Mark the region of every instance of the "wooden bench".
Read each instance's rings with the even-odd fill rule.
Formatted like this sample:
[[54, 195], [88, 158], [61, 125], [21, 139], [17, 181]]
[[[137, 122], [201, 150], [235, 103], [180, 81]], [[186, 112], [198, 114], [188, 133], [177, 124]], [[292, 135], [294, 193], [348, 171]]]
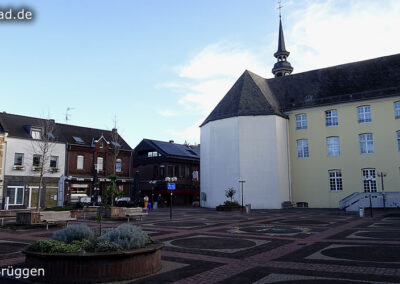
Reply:
[[143, 217], [149, 214], [147, 212], [143, 212], [143, 208], [139, 207], [135, 207], [133, 208], [124, 208], [124, 215], [128, 218], [128, 222], [129, 222], [131, 217], [141, 218], [140, 219], [141, 222]]
[[40, 214], [40, 220], [45, 223], [46, 223], [46, 230], [48, 230], [48, 226], [50, 223], [52, 224], [56, 223], [65, 222], [67, 227], [69, 221], [73, 221], [77, 219], [71, 217], [71, 212], [69, 211], [41, 211]]

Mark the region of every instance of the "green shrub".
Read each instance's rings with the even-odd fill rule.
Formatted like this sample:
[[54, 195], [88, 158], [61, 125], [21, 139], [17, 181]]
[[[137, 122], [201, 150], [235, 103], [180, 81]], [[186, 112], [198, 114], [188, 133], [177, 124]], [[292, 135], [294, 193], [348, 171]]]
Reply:
[[141, 248], [152, 242], [152, 240], [146, 233], [142, 231], [139, 227], [128, 224], [122, 224], [116, 228], [109, 231], [103, 235], [97, 238], [98, 246], [102, 243], [113, 243], [119, 247], [124, 250], [134, 249], [137, 248]]
[[49, 207], [44, 210], [47, 211], [70, 211], [75, 209], [71, 206], [66, 206], [62, 207], [56, 206], [58, 207]]
[[82, 247], [77, 243], [67, 244], [63, 242], [55, 240], [40, 240], [30, 245], [27, 249], [29, 251], [35, 252], [50, 253], [73, 253], [80, 252], [82, 251]]
[[236, 201], [231, 202], [233, 201], [225, 201], [224, 204], [226, 206], [236, 207], [240, 207], [239, 203]]
[[56, 232], [52, 235], [51, 239], [60, 241], [68, 244], [75, 240], [80, 241], [84, 239], [91, 239], [95, 236], [94, 235], [93, 231], [85, 224], [80, 224], [76, 225], [72, 225]]
[[119, 251], [123, 249], [117, 244], [112, 242], [105, 241], [101, 241], [103, 242], [97, 242], [95, 248], [94, 247], [95, 252], [110, 252]]

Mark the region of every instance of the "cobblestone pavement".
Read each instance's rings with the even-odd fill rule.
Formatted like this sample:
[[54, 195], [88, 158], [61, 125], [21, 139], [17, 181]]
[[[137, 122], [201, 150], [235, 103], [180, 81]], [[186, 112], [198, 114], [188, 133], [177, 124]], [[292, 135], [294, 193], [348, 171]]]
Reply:
[[[238, 212], [218, 212], [214, 210], [201, 208], [178, 208], [173, 209], [173, 217], [170, 221], [169, 208], [162, 208], [151, 212], [141, 221], [132, 222], [140, 226], [156, 240], [164, 243], [163, 256], [163, 268], [157, 274], [125, 283], [400, 283], [400, 211], [375, 211], [374, 217], [360, 217], [337, 210], [298, 209], [278, 210], [252, 210], [250, 214], [242, 214]], [[44, 227], [26, 230], [0, 229], [0, 267], [6, 267], [10, 265], [23, 267], [24, 257], [21, 251], [27, 244], [40, 239], [45, 239], [61, 227], [53, 226], [47, 232]], [[104, 221], [103, 228], [115, 227], [127, 220]], [[77, 221], [98, 228], [98, 224], [89, 216]], [[17, 283], [8, 279], [0, 280], [0, 283]]]

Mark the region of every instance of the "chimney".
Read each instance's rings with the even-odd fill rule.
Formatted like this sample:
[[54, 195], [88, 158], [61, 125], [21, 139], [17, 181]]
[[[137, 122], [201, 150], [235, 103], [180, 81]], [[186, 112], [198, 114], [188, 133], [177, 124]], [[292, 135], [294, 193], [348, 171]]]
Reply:
[[113, 138], [117, 138], [118, 137], [118, 133], [116, 128], [113, 128], [111, 132], [112, 132], [112, 136]]
[[169, 140], [169, 143], [173, 144], [174, 142], [174, 140]]

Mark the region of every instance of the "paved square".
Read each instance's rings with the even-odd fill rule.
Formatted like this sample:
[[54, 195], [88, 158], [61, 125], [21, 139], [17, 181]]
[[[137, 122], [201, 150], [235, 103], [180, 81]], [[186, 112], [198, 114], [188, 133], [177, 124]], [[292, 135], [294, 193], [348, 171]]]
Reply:
[[[162, 208], [151, 212], [142, 222], [138, 221], [132, 222], [140, 226], [156, 240], [164, 243], [163, 256], [163, 269], [154, 275], [132, 281], [126, 281], [120, 283], [400, 283], [400, 211], [376, 211], [373, 218], [369, 217], [362, 218], [337, 210], [292, 209], [284, 210], [252, 210], [250, 214], [242, 214], [238, 212], [218, 212], [214, 210], [201, 208], [178, 208], [173, 209], [173, 220], [169, 219], [169, 208]], [[53, 226], [47, 232], [44, 227], [20, 230], [0, 228], [0, 267], [11, 265], [18, 267], [24, 267], [24, 257], [21, 251], [27, 244], [40, 239], [46, 239], [55, 231], [62, 227]], [[86, 223], [97, 230], [99, 226], [93, 218], [78, 219], [77, 223]], [[115, 227], [127, 220], [104, 221], [102, 228]], [[0, 279], [0, 283], [23, 283], [9, 279]]]

